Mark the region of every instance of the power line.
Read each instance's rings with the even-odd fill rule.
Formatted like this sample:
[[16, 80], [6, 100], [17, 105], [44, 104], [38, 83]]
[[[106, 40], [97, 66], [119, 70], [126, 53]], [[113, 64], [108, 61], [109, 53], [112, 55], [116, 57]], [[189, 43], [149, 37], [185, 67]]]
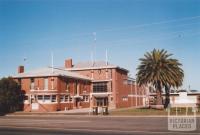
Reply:
[[[159, 33], [160, 34], [150, 33], [152, 34], [147, 37], [154, 39], [152, 38], [160, 39], [158, 38], [163, 39], [170, 37], [178, 37], [179, 34], [182, 34], [186, 32], [189, 33], [187, 32], [192, 32], [194, 28], [193, 29], [181, 30], [174, 31], [170, 32], [166, 32], [161, 34]], [[139, 40], [144, 41], [144, 39], [140, 39], [137, 37], [128, 37], [130, 38], [115, 40], [103, 42], [103, 44], [107, 44], [108, 42], [108, 44], [127, 41], [133, 40], [136, 41], [136, 40], [141, 41]], [[160, 38], [160, 36], [164, 36], [164, 38]], [[143, 37], [145, 37], [144, 34]], [[170, 36], [165, 36], [168, 35]]]
[[189, 20], [200, 19], [200, 16], [194, 16], [192, 17], [188, 17], [177, 19], [175, 19], [163, 21], [156, 22], [143, 24], [136, 25], [125, 27], [123, 27], [115, 29], [111, 28], [112, 29], [104, 29], [99, 31], [113, 31], [120, 30], [129, 29], [140, 28], [153, 25], [165, 24], [175, 22]]
[[[168, 20], [155, 22], [143, 24], [134, 25], [121, 27], [119, 28], [120, 27], [116, 28], [105, 28], [107, 29], [96, 30], [97, 32], [112, 31], [120, 30], [129, 29], [140, 28], [153, 25], [165, 24], [174, 22], [183, 21], [189, 20], [200, 19], [200, 16], [194, 16], [190, 17], [187, 17], [175, 19]], [[91, 32], [83, 32], [83, 33], [72, 35], [75, 36], [87, 36], [91, 35]]]
[[[109, 48], [112, 47], [122, 45], [126, 45], [126, 42], [131, 40], [129, 39], [125, 39], [127, 40], [119, 40], [115, 42], [104, 42], [103, 44], [107, 46], [107, 47], [110, 46]], [[154, 42], [165, 40], [180, 38], [182, 38], [178, 35], [171, 35], [169, 36], [162, 37], [160, 38], [152, 37], [151, 40], [152, 38]], [[140, 39], [138, 40], [139, 39], [131, 41], [131, 44], [134, 45], [138, 45], [143, 44], [147, 42], [149, 43], [152, 41], [148, 40]], [[182, 37], [189, 37], [196, 36], [200, 35], [200, 32], [195, 32], [197, 33], [193, 33], [189, 35], [187, 35], [187, 34]], [[130, 43], [129, 41], [128, 43]]]
[[[200, 16], [195, 16], [191, 17], [188, 17], [176, 19], [169, 20], [156, 22], [144, 24], [135, 25], [126, 27], [125, 25], [125, 27], [111, 28], [99, 30], [96, 31], [101, 32], [106, 32], [110, 31], [110, 32], [114, 31], [123, 30], [130, 29], [139, 28], [143, 28], [149, 26], [163, 24], [171, 23], [173, 22], [184, 21], [189, 20], [200, 19]], [[192, 25], [196, 24], [200, 24], [200, 22], [196, 22], [198, 23], [192, 23], [184, 24], [174, 25], [170, 27], [164, 27], [164, 29], [167, 28], [167, 29], [175, 26], [176, 27], [180, 27]], [[85, 32], [87, 33], [83, 33], [72, 35], [75, 37], [82, 37], [89, 36], [87, 37], [91, 36], [91, 32]], [[73, 38], [69, 39], [64, 41], [70, 41], [77, 40], [76, 38]], [[97, 32], [93, 32], [93, 36], [94, 34], [95, 33]]]

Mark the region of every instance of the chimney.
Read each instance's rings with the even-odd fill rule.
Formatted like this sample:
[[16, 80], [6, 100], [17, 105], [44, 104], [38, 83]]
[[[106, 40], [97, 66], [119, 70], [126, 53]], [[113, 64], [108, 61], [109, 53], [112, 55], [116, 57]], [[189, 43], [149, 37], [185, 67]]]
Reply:
[[65, 68], [72, 68], [73, 67], [72, 63], [72, 59], [68, 59], [66, 60], [65, 61]]
[[18, 73], [24, 73], [24, 66], [19, 66], [18, 69]]

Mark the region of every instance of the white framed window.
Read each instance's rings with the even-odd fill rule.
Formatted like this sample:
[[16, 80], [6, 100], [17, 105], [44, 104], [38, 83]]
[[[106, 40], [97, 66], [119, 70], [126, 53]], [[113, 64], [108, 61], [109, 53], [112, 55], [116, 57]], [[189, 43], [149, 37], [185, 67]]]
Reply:
[[24, 98], [25, 101], [28, 100], [28, 95], [25, 95]]
[[49, 95], [44, 95], [44, 100], [42, 101], [47, 102], [51, 102], [51, 96]]
[[25, 104], [28, 103], [29, 103], [29, 96], [28, 95], [24, 95], [24, 98], [23, 99]]
[[51, 80], [51, 90], [54, 90], [54, 78], [53, 77], [49, 80]]
[[57, 96], [55, 95], [37, 95], [37, 101], [40, 103], [56, 103], [57, 101]]
[[33, 90], [34, 90], [35, 85], [34, 82], [34, 78], [31, 78], [30, 81], [30, 89]]
[[65, 95], [60, 95], [60, 102], [65, 102]]
[[69, 102], [72, 102], [73, 100], [71, 96], [69, 99]]
[[43, 102], [43, 95], [39, 95], [38, 94], [37, 99], [39, 102]]
[[57, 100], [56, 95], [51, 95], [51, 102], [57, 102]]
[[37, 95], [37, 100], [39, 103], [43, 103], [44, 101], [44, 95]]
[[70, 96], [68, 95], [60, 95], [60, 102], [70, 102]]
[[85, 102], [89, 102], [89, 96], [88, 95], [84, 95], [83, 98], [84, 103]]
[[93, 83], [93, 92], [96, 93], [107, 92], [108, 90], [107, 86], [107, 82], [97, 82]]
[[68, 81], [66, 81], [66, 91], [70, 92], [69, 91], [70, 89], [70, 85]]
[[122, 97], [122, 101], [128, 101], [128, 97]]
[[79, 89], [80, 85], [77, 80], [74, 84], [75, 91], [75, 95], [78, 95], [79, 93]]
[[69, 102], [70, 95], [69, 97], [69, 95], [65, 95], [65, 102]]

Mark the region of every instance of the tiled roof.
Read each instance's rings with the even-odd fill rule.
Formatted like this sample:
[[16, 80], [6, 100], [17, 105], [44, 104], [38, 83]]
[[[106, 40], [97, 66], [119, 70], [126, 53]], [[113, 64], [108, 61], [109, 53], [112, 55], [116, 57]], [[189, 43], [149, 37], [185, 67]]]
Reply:
[[105, 61], [96, 61], [94, 62], [89, 61], [85, 62], [80, 62], [76, 64], [74, 64], [72, 68], [67, 68], [66, 70], [80, 70], [95, 69], [110, 68], [118, 68], [128, 72], [128, 70], [112, 64], [108, 63]]
[[14, 78], [18, 78], [33, 77], [40, 77], [55, 76], [63, 76], [71, 78], [74, 78], [86, 80], [92, 80], [88, 77], [84, 76], [77, 73], [72, 72], [56, 68], [53, 69], [53, 73], [52, 70], [52, 68], [50, 67], [45, 67], [47, 68], [42, 68], [38, 69], [23, 73], [20, 73], [12, 77]]
[[115, 65], [113, 65], [104, 61], [96, 61], [94, 62], [89, 61], [85, 62], [80, 62], [74, 65], [73, 68], [81, 68], [94, 67], [101, 67], [110, 66], [115, 67]]

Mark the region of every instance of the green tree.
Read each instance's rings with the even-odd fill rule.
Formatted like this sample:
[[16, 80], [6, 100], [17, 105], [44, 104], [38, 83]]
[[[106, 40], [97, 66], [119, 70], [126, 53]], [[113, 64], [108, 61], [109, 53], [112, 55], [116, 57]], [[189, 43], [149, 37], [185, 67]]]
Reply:
[[2, 78], [0, 81], [0, 112], [2, 113], [6, 113], [15, 111], [19, 109], [20, 107], [21, 99], [22, 99], [20, 87], [13, 79], [9, 77], [10, 78]]
[[154, 49], [153, 51], [145, 53], [144, 56], [144, 58], [140, 58], [140, 64], [137, 69], [137, 82], [140, 86], [149, 84], [153, 86], [156, 90], [156, 96], [157, 96], [156, 100], [156, 104], [159, 105], [163, 105], [162, 96], [162, 89], [165, 89], [166, 95], [166, 100], [164, 107], [167, 107], [170, 101], [170, 97], [169, 99], [170, 93], [170, 88], [172, 87], [177, 88], [181, 86], [183, 81], [184, 73], [182, 69], [181, 68], [182, 64], [176, 59], [171, 58], [172, 54], [167, 54], [169, 53], [165, 50], [164, 49], [160, 50]]

